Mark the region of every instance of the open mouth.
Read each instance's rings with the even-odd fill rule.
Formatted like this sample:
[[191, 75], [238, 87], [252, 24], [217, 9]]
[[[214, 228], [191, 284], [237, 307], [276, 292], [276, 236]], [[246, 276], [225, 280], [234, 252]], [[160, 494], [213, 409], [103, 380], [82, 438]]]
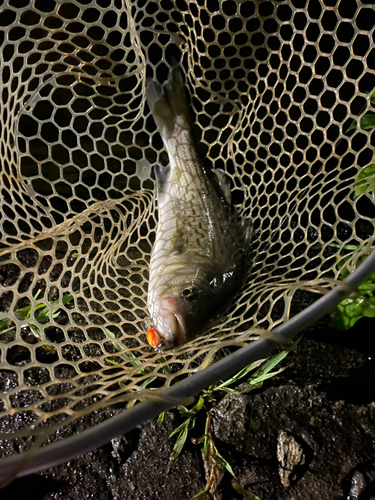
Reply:
[[161, 299], [156, 325], [161, 338], [163, 338], [165, 345], [169, 347], [178, 345], [184, 342], [186, 337], [186, 332], [182, 318], [176, 311], [176, 300], [170, 297]]

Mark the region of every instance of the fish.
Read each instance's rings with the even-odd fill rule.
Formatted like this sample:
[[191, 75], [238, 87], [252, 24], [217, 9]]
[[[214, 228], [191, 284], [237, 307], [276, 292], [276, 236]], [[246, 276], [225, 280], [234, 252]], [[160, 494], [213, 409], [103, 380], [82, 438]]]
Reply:
[[155, 335], [165, 347], [172, 348], [184, 344], [203, 332], [223, 310], [240, 286], [246, 273], [247, 261], [253, 229], [250, 220], [240, 221], [230, 202], [230, 183], [224, 171], [211, 169], [200, 159], [193, 139], [192, 124], [185, 88], [183, 73], [178, 65], [174, 64], [170, 69], [168, 80], [162, 85], [149, 77], [146, 82], [147, 101], [169, 157], [169, 163], [166, 167], [158, 165], [154, 166], [158, 215], [156, 234], [150, 258], [148, 295], [147, 303], [152, 326], [147, 333], [155, 347]]

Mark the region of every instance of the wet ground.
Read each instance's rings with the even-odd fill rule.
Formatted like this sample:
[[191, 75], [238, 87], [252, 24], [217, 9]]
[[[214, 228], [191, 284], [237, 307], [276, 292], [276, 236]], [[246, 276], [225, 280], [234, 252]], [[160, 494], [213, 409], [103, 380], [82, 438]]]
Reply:
[[[374, 320], [361, 319], [351, 331], [339, 332], [329, 328], [326, 317], [307, 332], [295, 351], [284, 360], [283, 365], [287, 367], [281, 374], [265, 383], [261, 389], [243, 395], [229, 394], [214, 401], [208, 406], [214, 442], [219, 452], [231, 465], [237, 483], [263, 500], [277, 499], [366, 500], [375, 499], [375, 335]], [[151, 421], [95, 451], [70, 462], [15, 481], [0, 492], [1, 500], [28, 498], [40, 500], [122, 500], [161, 499], [187, 500], [205, 488], [206, 478], [201, 444], [194, 444], [191, 439], [203, 435], [206, 413], [203, 409], [195, 427], [187, 439], [187, 443], [180, 456], [167, 472], [174, 439], [168, 436], [183, 420], [176, 410], [167, 413], [162, 424]], [[233, 477], [224, 470], [218, 473], [218, 488], [213, 498], [227, 500], [245, 498], [232, 488]]]

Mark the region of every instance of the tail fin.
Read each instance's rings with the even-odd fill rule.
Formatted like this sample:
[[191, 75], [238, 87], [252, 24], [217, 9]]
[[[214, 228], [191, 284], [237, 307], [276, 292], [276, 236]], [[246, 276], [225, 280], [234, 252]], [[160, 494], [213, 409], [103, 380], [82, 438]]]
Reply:
[[157, 126], [163, 140], [167, 140], [174, 135], [183, 129], [190, 130], [191, 125], [188, 106], [186, 98], [183, 75], [177, 64], [174, 64], [170, 71], [168, 81], [162, 86], [150, 78], [146, 81], [147, 89], [147, 100]]

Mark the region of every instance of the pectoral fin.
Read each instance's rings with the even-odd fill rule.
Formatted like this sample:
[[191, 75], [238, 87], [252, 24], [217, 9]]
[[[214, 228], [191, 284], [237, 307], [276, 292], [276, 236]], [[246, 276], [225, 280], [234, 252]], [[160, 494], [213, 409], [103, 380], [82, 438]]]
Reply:
[[216, 169], [212, 171], [215, 173], [220, 188], [225, 200], [229, 206], [230, 204], [231, 206], [231, 192], [230, 179], [228, 175], [224, 170], [220, 169]]
[[180, 228], [176, 228], [176, 230], [173, 235], [170, 242], [170, 251], [178, 254], [182, 254], [184, 252], [185, 242], [185, 237], [183, 232]]
[[246, 249], [251, 245], [254, 234], [254, 227], [252, 222], [251, 219], [243, 219], [241, 222], [241, 227], [243, 231], [244, 244], [244, 248]]
[[157, 186], [158, 196], [160, 198], [166, 190], [166, 186], [168, 183], [170, 176], [170, 166], [162, 167], [158, 165], [154, 166], [155, 177], [157, 182]]

